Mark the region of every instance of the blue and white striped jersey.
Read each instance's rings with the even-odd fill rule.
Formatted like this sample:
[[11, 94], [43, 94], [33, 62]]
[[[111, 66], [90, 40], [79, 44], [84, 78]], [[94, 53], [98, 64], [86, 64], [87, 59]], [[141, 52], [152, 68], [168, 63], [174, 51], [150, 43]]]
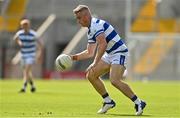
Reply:
[[35, 58], [36, 52], [36, 43], [37, 35], [35, 31], [33, 30], [31, 30], [27, 33], [26, 34], [24, 30], [20, 30], [16, 33], [16, 37], [18, 37], [22, 42], [21, 52], [22, 56], [23, 59], [30, 58]]
[[105, 35], [106, 40], [107, 44], [106, 52], [109, 54], [114, 54], [119, 52], [121, 53], [128, 52], [128, 48], [127, 47], [124, 43], [121, 38], [117, 33], [113, 27], [112, 25], [111, 25], [107, 22], [103, 20], [95, 18], [92, 18], [91, 21], [87, 35], [88, 39], [88, 43], [96, 43], [96, 38], [99, 34], [104, 33]]

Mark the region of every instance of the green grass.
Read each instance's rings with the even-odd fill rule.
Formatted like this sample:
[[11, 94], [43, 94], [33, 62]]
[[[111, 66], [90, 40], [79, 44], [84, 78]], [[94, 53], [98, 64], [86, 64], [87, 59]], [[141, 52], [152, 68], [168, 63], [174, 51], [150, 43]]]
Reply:
[[[95, 91], [88, 81], [84, 80], [51, 80], [36, 80], [37, 92], [32, 94], [28, 88], [26, 93], [22, 94], [18, 93], [18, 92], [22, 85], [22, 80], [0, 80], [0, 117], [61, 117], [92, 118], [104, 117], [108, 118], [119, 118], [117, 117], [126, 118], [131, 118], [138, 117], [134, 115], [134, 104], [117, 90], [107, 81], [105, 83], [111, 97], [116, 101], [117, 105], [115, 108], [111, 109], [108, 113], [104, 115], [100, 115], [96, 114], [97, 110], [101, 107], [102, 99]], [[151, 118], [149, 117], [158, 118], [163, 117], [172, 118], [176, 118], [180, 117], [180, 81], [165, 81], [167, 82], [159, 81], [154, 81], [145, 83], [141, 82], [128, 82], [129, 84], [138, 95], [141, 99], [142, 98], [147, 101], [147, 106], [142, 117], [145, 118]]]

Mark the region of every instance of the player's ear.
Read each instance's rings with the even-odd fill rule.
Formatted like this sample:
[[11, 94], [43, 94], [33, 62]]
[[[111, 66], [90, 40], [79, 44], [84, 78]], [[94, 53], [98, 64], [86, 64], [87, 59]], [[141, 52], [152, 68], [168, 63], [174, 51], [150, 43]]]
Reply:
[[84, 16], [87, 22], [89, 21], [89, 17], [90, 16], [86, 15]]

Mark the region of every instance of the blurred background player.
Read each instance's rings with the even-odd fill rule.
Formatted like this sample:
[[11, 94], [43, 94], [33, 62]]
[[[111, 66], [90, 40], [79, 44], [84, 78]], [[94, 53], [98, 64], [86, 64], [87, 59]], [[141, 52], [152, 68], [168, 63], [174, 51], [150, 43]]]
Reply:
[[120, 90], [123, 94], [129, 98], [135, 103], [136, 115], [141, 115], [143, 112], [143, 110], [146, 105], [146, 103], [138, 98], [128, 85], [122, 81], [124, 70], [125, 72], [127, 62], [128, 50], [126, 46], [119, 35], [118, 35], [114, 29], [109, 23], [105, 21], [91, 16], [91, 13], [87, 5], [78, 5], [73, 11], [79, 24], [83, 27], [88, 27], [88, 40], [87, 49], [78, 54], [72, 55], [71, 56], [73, 60], [81, 60], [89, 58], [94, 56], [94, 55], [96, 51], [96, 54], [93, 63], [88, 67], [86, 76], [93, 86], [97, 92], [101, 95], [104, 100], [104, 102], [103, 106], [97, 113], [101, 114], [105, 113], [111, 108], [115, 107], [115, 103], [111, 98], [108, 93], [102, 81], [101, 80], [100, 76], [110, 71], [110, 80], [113, 86]]
[[[20, 47], [21, 49], [21, 62], [23, 66], [23, 79], [24, 81], [22, 89], [21, 88], [20, 92], [25, 92], [28, 82], [31, 86], [31, 92], [35, 92], [36, 90], [33, 80], [32, 70], [32, 66], [35, 62], [37, 56], [37, 62], [40, 59], [42, 50], [42, 45], [38, 39], [37, 41], [37, 35], [35, 31], [30, 28], [30, 21], [27, 19], [23, 19], [20, 23], [22, 29], [20, 30], [15, 34], [14, 39]], [[39, 50], [38, 54], [37, 52], [37, 47]]]

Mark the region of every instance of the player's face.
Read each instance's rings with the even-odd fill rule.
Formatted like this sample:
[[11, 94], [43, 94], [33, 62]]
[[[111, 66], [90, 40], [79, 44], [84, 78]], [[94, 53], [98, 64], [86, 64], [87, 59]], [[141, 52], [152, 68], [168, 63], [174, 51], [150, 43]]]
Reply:
[[88, 23], [88, 19], [86, 15], [85, 16], [82, 12], [78, 12], [80, 13], [75, 14], [77, 21], [82, 27], [88, 27], [89, 26]]
[[25, 22], [22, 26], [22, 30], [23, 29], [26, 31], [28, 31], [30, 27], [30, 24], [26, 23]]

